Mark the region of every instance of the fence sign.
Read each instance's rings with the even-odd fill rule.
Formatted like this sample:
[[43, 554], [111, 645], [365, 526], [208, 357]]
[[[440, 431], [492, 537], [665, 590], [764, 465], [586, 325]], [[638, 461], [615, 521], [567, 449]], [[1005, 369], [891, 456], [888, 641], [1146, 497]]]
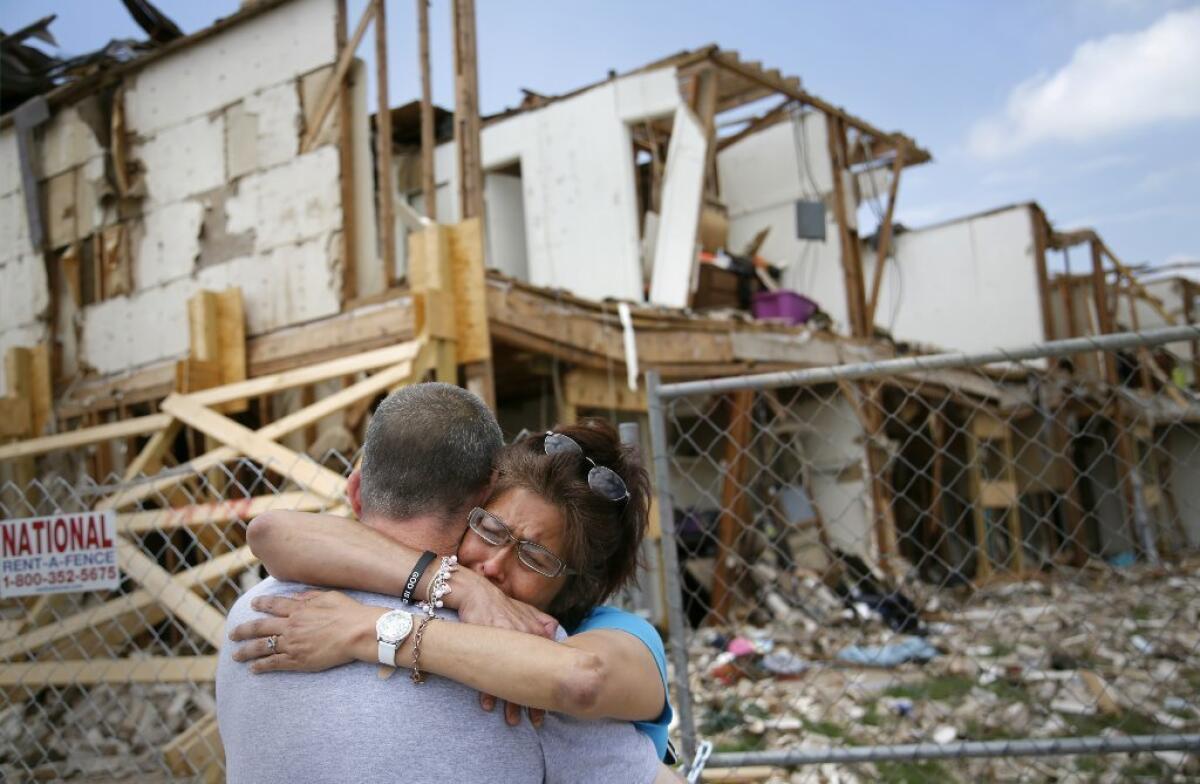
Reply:
[[120, 580], [115, 542], [116, 526], [116, 511], [88, 512], [0, 521], [0, 598], [56, 593], [67, 593], [117, 589]]

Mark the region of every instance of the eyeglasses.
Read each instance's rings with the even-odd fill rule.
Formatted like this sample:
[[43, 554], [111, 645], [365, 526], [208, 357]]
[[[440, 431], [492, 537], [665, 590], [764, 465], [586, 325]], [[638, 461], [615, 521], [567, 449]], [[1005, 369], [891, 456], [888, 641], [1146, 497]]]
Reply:
[[588, 473], [588, 484], [592, 491], [606, 499], [615, 502], [625, 502], [630, 495], [623, 479], [612, 469], [599, 465], [583, 453], [583, 449], [575, 440], [564, 434], [547, 431], [544, 443], [544, 450], [546, 455], [567, 454], [579, 455], [592, 466]]
[[544, 546], [528, 540], [517, 539], [506, 524], [497, 516], [480, 507], [475, 507], [469, 515], [468, 522], [470, 529], [488, 544], [494, 546], [504, 546], [511, 542], [516, 544], [516, 551], [519, 561], [528, 568], [547, 578], [554, 578], [564, 574], [570, 575], [578, 574], [566, 566], [562, 560]]

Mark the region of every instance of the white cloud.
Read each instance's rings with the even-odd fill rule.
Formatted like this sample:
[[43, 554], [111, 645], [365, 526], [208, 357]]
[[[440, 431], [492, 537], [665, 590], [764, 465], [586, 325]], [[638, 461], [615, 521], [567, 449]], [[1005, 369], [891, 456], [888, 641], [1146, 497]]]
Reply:
[[1081, 142], [1117, 132], [1166, 120], [1200, 116], [1200, 6], [1167, 14], [1145, 30], [1109, 36], [1080, 44], [1067, 64], [1054, 73], [1039, 75], [1014, 87], [1003, 112], [976, 123], [967, 142], [971, 152], [984, 158], [1010, 154], [1048, 140]]

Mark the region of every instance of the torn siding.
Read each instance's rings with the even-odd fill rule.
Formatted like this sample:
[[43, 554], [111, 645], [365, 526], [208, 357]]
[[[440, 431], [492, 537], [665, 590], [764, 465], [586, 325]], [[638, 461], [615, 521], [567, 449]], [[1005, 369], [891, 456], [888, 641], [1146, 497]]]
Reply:
[[[57, 339], [64, 366], [111, 373], [183, 355], [188, 347], [186, 300], [199, 288], [243, 287], [250, 335], [333, 314], [340, 310], [342, 212], [338, 148], [328, 144], [298, 156], [300, 133], [304, 126], [301, 81], [319, 93], [337, 56], [333, 34], [337, 0], [297, 0], [151, 63], [125, 80], [122, 102], [132, 193], [118, 201], [107, 176], [109, 95], [99, 93], [58, 111], [41, 131], [38, 151], [50, 257], [56, 265], [65, 249], [75, 245], [84, 268], [86, 293], [54, 292], [60, 311]], [[0, 131], [0, 272], [7, 290], [0, 300], [0, 343], [45, 338], [50, 298], [43, 254], [29, 247], [14, 131]], [[100, 234], [114, 238], [105, 253], [120, 253], [133, 292], [118, 278], [89, 283], [91, 254], [100, 250]], [[360, 87], [361, 143], [368, 159], [364, 86]], [[123, 226], [124, 238], [117, 243], [115, 226]]]
[[[1029, 207], [1024, 205], [904, 233], [895, 238], [894, 260], [885, 265], [876, 322], [891, 330], [897, 339], [968, 351], [985, 351], [1001, 346], [1018, 346], [1043, 342], [1043, 331], [1032, 222]], [[863, 248], [864, 278], [872, 280], [875, 254]]]
[[336, 3], [331, 0], [296, 0], [196, 44], [176, 54], [158, 61], [138, 73], [127, 95], [127, 122], [131, 130], [148, 135], [219, 110], [265, 88], [293, 82], [304, 74], [336, 60], [334, 32], [336, 21]]
[[[609, 297], [639, 301], [643, 299], [637, 208], [630, 124], [671, 114], [680, 103], [675, 70], [665, 69], [619, 78], [563, 100], [488, 125], [482, 131], [482, 155], [485, 172], [520, 165], [522, 210], [495, 211], [509, 220], [523, 212], [528, 281], [535, 285], [566, 289], [594, 300]], [[442, 221], [457, 220], [457, 177], [453, 143], [439, 146], [434, 164], [439, 184], [438, 215]], [[488, 259], [489, 266], [505, 269], [521, 266], [513, 260]], [[501, 238], [507, 231], [491, 225], [497, 218], [488, 217], [488, 237]], [[491, 188], [491, 194], [512, 196], [513, 187]], [[512, 238], [491, 243], [498, 251]]]

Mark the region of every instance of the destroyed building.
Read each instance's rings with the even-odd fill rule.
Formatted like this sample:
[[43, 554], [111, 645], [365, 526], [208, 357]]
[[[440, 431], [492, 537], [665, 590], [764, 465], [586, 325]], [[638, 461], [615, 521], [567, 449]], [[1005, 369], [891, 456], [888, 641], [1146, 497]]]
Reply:
[[[261, 0], [199, 32], [179, 35], [29, 96], [0, 120], [0, 442], [0, 476], [20, 488], [49, 475], [100, 489], [90, 501], [112, 505], [130, 543], [165, 525], [209, 554], [142, 559], [148, 586], [205, 568], [229, 587], [256, 564], [244, 546], [244, 522], [271, 502], [251, 491], [234, 512], [207, 503], [238, 481], [243, 465], [212, 481], [213, 470], [241, 458], [273, 471], [297, 457], [354, 459], [374, 399], [389, 387], [426, 377], [465, 381], [491, 401], [508, 436], [591, 413], [639, 422], [648, 448], [646, 372], [676, 381], [1013, 346], [1193, 321], [1194, 285], [1183, 279], [1142, 284], [1093, 231], [1057, 231], [1037, 204], [1021, 204], [918, 228], [893, 222], [903, 170], [933, 160], [914, 138], [881, 128], [810, 92], [801, 80], [714, 45], [676, 54], [557, 97], [528, 92], [519, 107], [477, 121], [477, 141], [428, 99], [369, 115], [365, 64], [354, 56], [378, 2], [354, 20], [339, 0]], [[805, 426], [774, 434], [757, 459], [805, 481], [770, 489], [795, 505], [793, 536], [805, 567], [820, 572], [851, 556], [881, 579], [899, 578], [910, 563], [930, 584], [1038, 574], [1064, 558], [1081, 567], [1094, 555], [1176, 556], [1200, 545], [1200, 492], [1194, 343], [1170, 344], [1171, 367], [1137, 356], [1118, 367], [1096, 352], [984, 373], [949, 369], [893, 378], [871, 390], [833, 383], [772, 401]], [[637, 607], [665, 625], [659, 514], [683, 521], [731, 515], [731, 460], [709, 458], [737, 433], [738, 401], [713, 394], [686, 423], [694, 454], [673, 463], [671, 508], [657, 510]], [[76, 607], [63, 635], [26, 622], [20, 605], [3, 656], [10, 667], [89, 634], [97, 609]], [[172, 770], [204, 770], [216, 727], [199, 699], [199, 720], [154, 743], [167, 749]], [[710, 552], [680, 565], [713, 603], [748, 599]], [[340, 508], [339, 466], [309, 483], [281, 472], [296, 509]], [[227, 589], [182, 637], [209, 651]], [[1115, 487], [1134, 487], [1150, 513], [1147, 545]], [[1037, 415], [1046, 396], [1077, 404], [1060, 422]], [[188, 469], [209, 478], [189, 491], [162, 490]], [[1054, 257], [1082, 243], [1091, 251], [1075, 270]], [[166, 469], [155, 495], [125, 484]], [[756, 318], [773, 295], [783, 302], [782, 318]], [[858, 226], [869, 204], [880, 210], [869, 237]], [[1095, 403], [1114, 389], [1127, 394], [1119, 407]], [[718, 554], [739, 545], [707, 531]], [[67, 660], [102, 656], [88, 641]], [[152, 618], [196, 608], [183, 598]], [[141, 647], [133, 641], [103, 658], [111, 662]], [[1146, 460], [1114, 460], [1114, 443]], [[212, 680], [199, 655], [188, 674]]]

